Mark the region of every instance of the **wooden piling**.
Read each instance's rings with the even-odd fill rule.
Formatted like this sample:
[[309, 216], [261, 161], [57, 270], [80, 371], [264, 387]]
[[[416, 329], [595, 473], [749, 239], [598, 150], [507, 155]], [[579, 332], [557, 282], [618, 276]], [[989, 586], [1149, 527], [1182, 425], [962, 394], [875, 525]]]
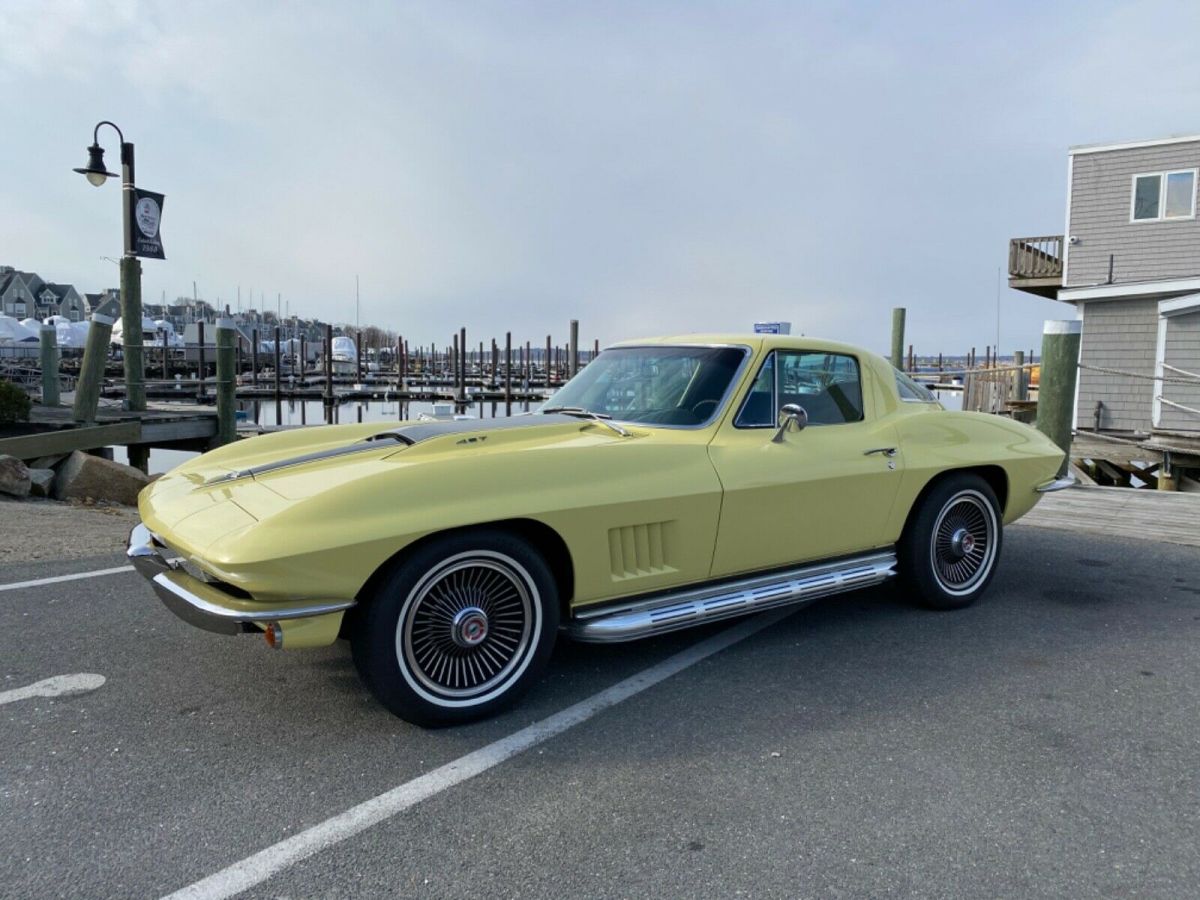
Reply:
[[251, 384], [256, 386], [258, 382], [258, 378], [259, 364], [258, 360], [259, 346], [259, 333], [256, 327], [252, 331], [251, 363], [252, 367], [251, 376]]
[[235, 349], [234, 345], [236, 330], [233, 320], [227, 317], [218, 318], [216, 325], [216, 395], [218, 427], [215, 444], [219, 446], [233, 442], [236, 438], [236, 400]]
[[303, 333], [300, 338], [300, 350], [298, 363], [299, 367], [299, 375], [298, 382], [299, 386], [303, 388], [306, 383], [305, 376], [307, 361], [307, 337]]
[[569, 376], [574, 377], [578, 370], [578, 339], [579, 325], [578, 320], [571, 319], [570, 322], [569, 345], [568, 366]]
[[914, 349], [912, 344], [908, 344], [907, 367], [907, 372], [915, 372], [915, 364]]
[[903, 355], [906, 308], [898, 307], [892, 310], [891, 356], [890, 361], [895, 368], [902, 369], [903, 365]]
[[41, 379], [42, 385], [42, 406], [58, 406], [60, 402], [59, 379], [59, 354], [57, 346], [56, 326], [43, 324], [39, 331]]
[[507, 332], [505, 346], [505, 387], [504, 391], [506, 416], [511, 416], [512, 412], [512, 337], [511, 332]]
[[206, 395], [205, 385], [206, 373], [205, 321], [201, 320], [197, 322], [198, 350], [198, 379], [197, 396], [198, 400], [203, 401]]
[[123, 365], [125, 377], [125, 408], [132, 411], [144, 411], [146, 407], [144, 358], [142, 340], [141, 261], [131, 254], [122, 257], [120, 264], [121, 296], [121, 316], [123, 324]]
[[334, 418], [332, 347], [333, 337], [331, 324], [326, 324], [324, 355], [324, 367], [325, 381], [323, 395], [323, 404], [326, 424], [333, 424]]
[[362, 383], [362, 335], [360, 330], [355, 333], [356, 361], [356, 384]]
[[1028, 372], [1023, 368], [1025, 360], [1025, 352], [1017, 349], [1014, 353], [1014, 366], [1018, 367], [1013, 381], [1014, 387], [1014, 395], [1013, 399], [1019, 401], [1026, 401], [1028, 398], [1028, 385], [1029, 383]]
[[73, 408], [74, 421], [91, 423], [95, 420], [104, 378], [104, 372], [113, 326], [121, 310], [116, 300], [110, 299], [103, 303], [93, 312], [78, 377]]
[[548, 392], [551, 385], [551, 354], [552, 342], [551, 335], [547, 335], [546, 342], [544, 365], [545, 373], [545, 386]]
[[1081, 322], [1074, 320], [1047, 320], [1044, 325], [1036, 427], [1063, 449], [1065, 456], [1058, 473], [1061, 477], [1068, 468], [1081, 335]]
[[465, 405], [466, 397], [466, 385], [468, 369], [467, 363], [469, 352], [466, 337], [466, 327], [460, 327], [459, 337], [460, 355], [459, 365], [460, 399], [464, 405], [464, 413], [466, 409]]
[[274, 394], [276, 406], [276, 425], [282, 424], [281, 386], [281, 328], [277, 325], [274, 329]]

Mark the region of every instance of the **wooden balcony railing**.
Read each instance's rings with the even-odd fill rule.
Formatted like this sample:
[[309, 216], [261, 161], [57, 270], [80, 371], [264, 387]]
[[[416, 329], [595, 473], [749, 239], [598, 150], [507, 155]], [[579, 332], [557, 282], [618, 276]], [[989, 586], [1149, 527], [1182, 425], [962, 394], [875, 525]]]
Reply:
[[1061, 278], [1063, 274], [1063, 235], [1015, 238], [1010, 240], [1008, 269], [1010, 279], [1032, 279]]

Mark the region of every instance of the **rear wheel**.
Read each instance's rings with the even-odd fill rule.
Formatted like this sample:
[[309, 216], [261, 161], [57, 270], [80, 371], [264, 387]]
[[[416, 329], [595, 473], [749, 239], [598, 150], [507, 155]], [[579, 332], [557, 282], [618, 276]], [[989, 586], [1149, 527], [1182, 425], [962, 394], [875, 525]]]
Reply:
[[500, 531], [476, 531], [449, 536], [426, 545], [394, 567], [363, 600], [365, 607], [352, 632], [353, 657], [358, 671], [377, 698], [394, 714], [418, 725], [441, 725], [481, 718], [510, 705], [537, 677], [551, 653], [558, 625], [558, 600], [553, 577], [544, 560], [524, 540]]
[[984, 479], [971, 473], [951, 475], [936, 483], [920, 501], [921, 505], [912, 514], [899, 544], [900, 574], [905, 584], [923, 605], [936, 609], [957, 609], [971, 604], [984, 592], [994, 573], [1002, 542], [1002, 522], [1000, 508], [994, 492]]

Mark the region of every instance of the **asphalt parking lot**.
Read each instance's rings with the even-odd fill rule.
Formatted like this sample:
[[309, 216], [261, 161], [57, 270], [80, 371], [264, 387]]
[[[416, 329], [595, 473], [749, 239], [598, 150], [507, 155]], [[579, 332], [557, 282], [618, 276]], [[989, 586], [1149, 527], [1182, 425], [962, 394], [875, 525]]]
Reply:
[[[972, 610], [938, 614], [913, 609], [893, 587], [832, 598], [760, 627], [733, 624], [618, 647], [561, 643], [547, 675], [518, 709], [484, 723], [426, 732], [391, 717], [360, 687], [345, 646], [293, 653], [270, 652], [259, 638], [209, 636], [173, 619], [132, 571], [11, 589], [6, 584], [121, 566], [119, 555], [0, 566], [0, 895], [7, 897], [156, 897], [191, 888], [190, 896], [229, 896], [239, 883], [219, 875], [256, 854], [257, 875], [239, 897], [318, 897], [1186, 897], [1200, 893], [1200, 550], [1018, 526], [1007, 531], [1004, 557], [991, 592]], [[366, 828], [341, 832], [329, 821], [684, 653], [714, 638], [730, 645], [468, 779], [447, 784]], [[69, 697], [24, 697], [14, 692], [51, 676], [102, 674], [103, 685]], [[301, 835], [318, 835], [309, 851], [269, 864]]]

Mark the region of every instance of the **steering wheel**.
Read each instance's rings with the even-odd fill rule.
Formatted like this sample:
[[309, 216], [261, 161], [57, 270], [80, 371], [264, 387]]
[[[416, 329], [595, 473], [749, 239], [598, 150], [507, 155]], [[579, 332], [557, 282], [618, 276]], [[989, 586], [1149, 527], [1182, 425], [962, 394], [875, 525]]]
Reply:
[[[708, 417], [718, 404], [718, 400], [710, 398], [699, 401], [690, 408], [690, 411], [701, 420], [703, 420]], [[703, 412], [700, 409], [707, 406], [711, 408]]]

